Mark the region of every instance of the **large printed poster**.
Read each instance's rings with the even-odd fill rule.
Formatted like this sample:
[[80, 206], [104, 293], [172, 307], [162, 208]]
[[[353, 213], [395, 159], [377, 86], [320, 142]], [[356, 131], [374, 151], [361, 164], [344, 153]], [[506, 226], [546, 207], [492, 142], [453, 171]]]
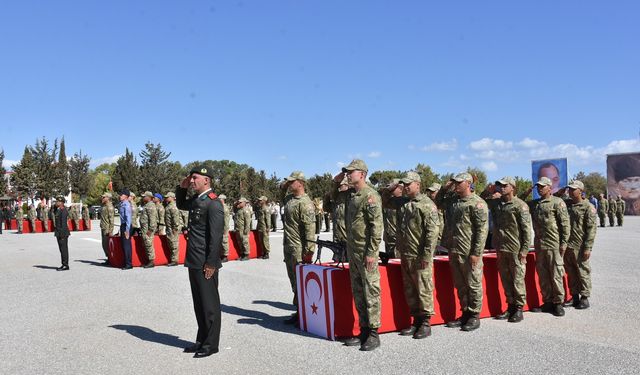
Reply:
[[617, 154], [607, 155], [607, 189], [610, 196], [616, 197], [620, 196], [626, 201], [625, 215], [640, 215], [640, 153], [627, 153], [625, 154]]
[[[536, 160], [532, 161], [532, 180], [534, 184], [542, 177], [548, 177], [552, 182], [552, 194], [556, 193], [560, 189], [567, 186], [568, 182], [567, 160], [565, 157], [556, 159]], [[533, 193], [534, 200], [535, 199], [541, 198], [534, 186]]]

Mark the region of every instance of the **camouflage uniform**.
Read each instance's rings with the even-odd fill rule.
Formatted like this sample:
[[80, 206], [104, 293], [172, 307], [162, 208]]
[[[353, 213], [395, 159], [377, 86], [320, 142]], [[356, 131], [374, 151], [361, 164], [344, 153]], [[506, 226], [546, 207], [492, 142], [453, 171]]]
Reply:
[[[164, 215], [165, 215], [164, 220], [166, 227], [166, 235], [171, 251], [171, 256], [170, 263], [177, 263], [179, 259], [179, 238], [183, 225], [182, 218], [174, 200], [167, 204]], [[171, 197], [175, 198], [175, 193], [170, 192], [166, 196], [167, 198]]]
[[597, 209], [598, 213], [600, 227], [605, 227], [605, 218], [607, 214], [608, 210], [608, 201], [603, 197], [599, 200], [598, 211]]
[[102, 207], [100, 224], [102, 243], [102, 247], [105, 255], [108, 260], [109, 246], [109, 237], [113, 234], [114, 224], [114, 213], [115, 215], [114, 207], [111, 201], [111, 195], [112, 194], [108, 193], [104, 196], [109, 198], [109, 201]]
[[[252, 219], [251, 217], [251, 213], [247, 207], [236, 209], [234, 216], [234, 228], [237, 241], [240, 247], [239, 252], [240, 257], [248, 257], [250, 253], [249, 235], [250, 235]], [[240, 201], [244, 199], [246, 203], [246, 198], [241, 198]]]
[[[417, 319], [429, 318], [434, 315], [433, 288], [433, 255], [437, 242], [439, 230], [438, 210], [434, 202], [425, 194], [419, 194], [401, 207], [399, 217], [397, 237], [397, 247], [401, 260], [401, 266], [405, 296], [412, 316]], [[422, 270], [421, 265], [423, 261], [429, 264]]]
[[[460, 305], [464, 316], [471, 316], [480, 314], [483, 301], [482, 274], [483, 264], [482, 257], [488, 232], [488, 210], [486, 202], [473, 192], [469, 196], [462, 198], [455, 195], [450, 196], [444, 201], [445, 213], [445, 245], [449, 250], [449, 262]], [[461, 173], [455, 177], [455, 181], [472, 180], [472, 176], [467, 173]], [[471, 255], [480, 257], [476, 267], [472, 268], [470, 257]], [[444, 189], [440, 191], [444, 193]]]
[[29, 208], [27, 215], [29, 221], [31, 225], [31, 231], [32, 233], [36, 233], [36, 221], [37, 213], [35, 207], [32, 205], [30, 205]]
[[224, 223], [222, 243], [223, 250], [221, 255], [224, 259], [224, 257], [228, 257], [229, 251], [229, 242], [230, 212], [229, 208], [227, 204], [223, 204], [224, 216]]
[[80, 215], [78, 207], [76, 204], [72, 204], [69, 214], [70, 219], [73, 221], [74, 229], [76, 231], [78, 231], [80, 227], [79, 228], [79, 223]]
[[86, 231], [90, 230], [91, 224], [91, 222], [89, 214], [89, 208], [85, 205], [83, 205], [82, 213], [82, 217], [85, 227], [85, 231]]
[[18, 228], [18, 233], [22, 233], [23, 231], [23, 224], [24, 216], [23, 212], [22, 207], [21, 205], [16, 205], [14, 212], [17, 226]]
[[617, 205], [616, 214], [617, 222], [618, 226], [622, 226], [626, 207], [626, 202], [619, 196], [616, 201], [616, 207]]
[[165, 235], [166, 233], [165, 218], [165, 209], [162, 203], [163, 202], [157, 202], [155, 203], [158, 220], [157, 219], [158, 224], [157, 233], [159, 235]]
[[[155, 259], [154, 239], [157, 228], [157, 212], [156, 205], [152, 201], [148, 201], [144, 206], [139, 218], [141, 234], [144, 242], [146, 253], [149, 263], [153, 263]], [[146, 193], [150, 192], [145, 192], [145, 195], [150, 196]]]
[[339, 186], [346, 183], [346, 177], [343, 182], [337, 183], [333, 182], [333, 187], [331, 195], [331, 199], [333, 203], [333, 216], [332, 220], [333, 226], [333, 241], [347, 244], [346, 243], [347, 239], [346, 233], [345, 214], [346, 203], [349, 199], [350, 194], [349, 190], [341, 192], [338, 190]]
[[[315, 251], [315, 244], [309, 241], [314, 239], [315, 233], [315, 211], [313, 203], [306, 193], [299, 196], [295, 196], [290, 194], [285, 197], [283, 203], [284, 212], [282, 216], [284, 227], [284, 235], [283, 244], [284, 260], [292, 291], [294, 293], [293, 304], [297, 307], [297, 289], [295, 268], [297, 264], [302, 262], [304, 258], [309, 259]], [[304, 179], [302, 172], [293, 172], [288, 179]]]
[[[399, 208], [393, 204], [387, 203], [393, 198], [389, 189], [400, 182], [396, 178], [392, 183], [383, 190], [381, 196], [383, 204], [383, 209], [382, 209], [384, 229], [383, 234], [383, 240], [385, 244], [385, 251], [391, 258], [395, 258], [399, 255], [395, 253], [398, 222], [399, 221], [398, 214]], [[406, 202], [405, 198], [404, 202]]]
[[534, 245], [536, 252], [536, 264], [543, 301], [547, 304], [560, 304], [564, 302], [565, 295], [563, 282], [564, 264], [559, 250], [566, 247], [570, 230], [570, 223], [566, 205], [562, 199], [554, 196], [548, 198], [535, 200], [531, 203], [533, 207], [531, 211], [535, 236]]
[[[522, 308], [526, 303], [526, 289], [525, 282], [526, 260], [522, 263], [521, 258], [527, 256], [531, 242], [532, 222], [529, 207], [523, 200], [514, 196], [512, 200], [508, 202], [498, 199], [488, 201], [492, 214], [494, 226], [493, 242], [498, 255], [498, 267], [507, 302], [510, 308], [509, 313]], [[515, 189], [515, 179], [506, 178], [496, 181], [503, 185], [511, 184]]]
[[[268, 257], [270, 251], [269, 234], [271, 227], [271, 214], [268, 205], [263, 205], [256, 211], [257, 217], [257, 229], [264, 252], [262, 256]], [[260, 198], [266, 202], [266, 198], [264, 196]]]
[[[444, 212], [441, 206], [436, 203], [438, 210], [439, 221], [438, 243], [439, 244], [441, 243], [444, 230], [445, 223]], [[437, 183], [432, 183], [426, 190], [429, 191], [430, 197], [434, 200], [441, 188], [441, 185]]]
[[48, 206], [44, 205], [42, 208], [42, 214], [43, 228], [45, 232], [50, 232], [49, 223], [49, 216], [50, 210]]
[[347, 249], [352, 292], [359, 318], [360, 327], [367, 327], [371, 329], [378, 329], [381, 323], [380, 318], [380, 276], [377, 264], [372, 271], [367, 271], [365, 265], [365, 257], [378, 258], [380, 244], [383, 228], [381, 197], [376, 191], [367, 185], [359, 191], [351, 188], [351, 195], [346, 207], [346, 217]]
[[139, 219], [139, 213], [137, 204], [135, 202], [135, 196], [132, 192], [131, 194], [132, 199], [130, 200], [131, 208], [131, 230], [132, 234], [135, 233], [139, 233], [140, 228]]
[[591, 271], [589, 260], [583, 257], [584, 252], [591, 252], [594, 242], [596, 231], [596, 210], [594, 206], [586, 200], [583, 200], [579, 203], [571, 203], [568, 207], [571, 230], [564, 258], [564, 263], [566, 271], [568, 275], [570, 292], [574, 299], [574, 303], [578, 303], [577, 296], [590, 297], [591, 291]]
[[[180, 210], [181, 218], [182, 216], [182, 221], [184, 224], [186, 230], [186, 227], [189, 221], [189, 211], [187, 210]], [[229, 227], [227, 221], [227, 232]], [[227, 214], [228, 212], [228, 206], [227, 208]], [[227, 240], [228, 242], [228, 239]], [[228, 252], [228, 249], [227, 250]]]
[[617, 213], [617, 204], [616, 200], [612, 197], [610, 197], [608, 201], [608, 206], [609, 204], [608, 211], [609, 224], [612, 228], [615, 224], [615, 216]]

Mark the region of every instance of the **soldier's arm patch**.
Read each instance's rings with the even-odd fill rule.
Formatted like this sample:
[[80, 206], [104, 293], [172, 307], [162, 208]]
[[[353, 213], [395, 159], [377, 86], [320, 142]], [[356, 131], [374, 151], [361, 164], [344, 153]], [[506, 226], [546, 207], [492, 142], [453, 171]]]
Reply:
[[529, 211], [529, 208], [527, 204], [523, 204], [521, 207], [522, 211]]

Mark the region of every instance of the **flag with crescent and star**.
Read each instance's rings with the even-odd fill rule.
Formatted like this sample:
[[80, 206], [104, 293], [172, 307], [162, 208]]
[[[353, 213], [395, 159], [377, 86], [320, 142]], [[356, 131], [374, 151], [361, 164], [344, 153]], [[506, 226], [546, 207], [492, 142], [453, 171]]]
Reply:
[[298, 298], [298, 309], [301, 329], [310, 333], [330, 339], [335, 341], [334, 322], [334, 309], [331, 273], [336, 270], [335, 268], [313, 265], [298, 265], [296, 268]]

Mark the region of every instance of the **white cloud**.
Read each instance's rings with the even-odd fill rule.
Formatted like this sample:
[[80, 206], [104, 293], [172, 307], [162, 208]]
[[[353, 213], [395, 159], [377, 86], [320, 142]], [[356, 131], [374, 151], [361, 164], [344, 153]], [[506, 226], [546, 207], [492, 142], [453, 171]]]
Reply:
[[640, 141], [636, 139], [631, 140], [621, 140], [613, 141], [603, 148], [603, 155], [619, 153], [636, 152], [640, 151]]
[[278, 160], [287, 160], [287, 156], [285, 155], [280, 155], [275, 158]]
[[548, 145], [544, 142], [526, 137], [521, 141], [517, 143], [518, 146], [528, 149], [530, 149], [546, 147]]
[[[427, 151], [425, 152], [434, 151], [453, 151], [457, 149], [458, 145], [457, 139], [453, 138], [450, 142], [438, 142], [422, 147], [421, 151]], [[413, 146], [410, 146], [411, 150]]]
[[488, 172], [496, 171], [498, 169], [498, 165], [493, 161], [489, 161], [487, 162], [483, 162], [481, 166], [482, 169]]
[[370, 158], [377, 158], [381, 156], [383, 154], [379, 151], [374, 151], [370, 152], [367, 156]]
[[410, 150], [415, 150], [416, 146], [414, 145], [409, 145], [408, 148]]
[[94, 168], [99, 165], [106, 163], [114, 163], [122, 156], [124, 156], [122, 154], [118, 154], [116, 155], [110, 156], [94, 159], [91, 160], [90, 167]]
[[513, 146], [513, 142], [496, 139], [488, 138], [483, 138], [477, 141], [473, 141], [468, 145], [472, 150], [479, 151], [496, 150], [500, 150], [511, 149]]
[[442, 163], [442, 166], [450, 168], [462, 169], [466, 166], [459, 160], [467, 160], [465, 155], [460, 155], [460, 159], [454, 157], [450, 157], [446, 162]]

